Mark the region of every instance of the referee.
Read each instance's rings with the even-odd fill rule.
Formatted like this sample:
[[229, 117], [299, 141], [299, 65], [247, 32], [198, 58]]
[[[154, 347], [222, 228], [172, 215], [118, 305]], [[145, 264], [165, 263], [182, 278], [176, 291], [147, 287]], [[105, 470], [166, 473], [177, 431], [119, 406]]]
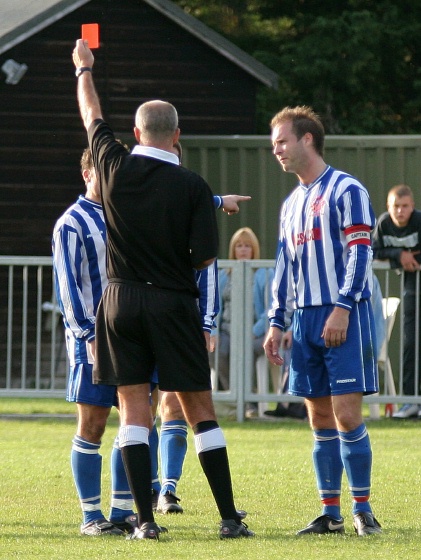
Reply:
[[210, 188], [200, 176], [178, 165], [178, 157], [171, 151], [179, 138], [178, 117], [175, 108], [169, 103], [157, 100], [145, 103], [137, 109], [134, 132], [138, 144], [130, 154], [117, 142], [111, 129], [104, 121], [92, 76], [94, 57], [84, 40], [78, 40], [72, 55], [78, 79], [78, 101], [101, 187], [101, 196], [107, 229], [107, 273], [109, 281], [98, 310], [96, 325], [96, 357], [94, 367], [94, 383], [117, 386], [120, 409], [119, 439], [125, 466], [139, 516], [139, 527], [129, 538], [159, 539], [159, 528], [153, 517], [150, 486], [151, 472], [148, 436], [151, 423], [149, 404], [149, 380], [156, 363], [158, 368], [160, 389], [177, 392], [187, 420], [194, 430], [196, 451], [214, 496], [221, 518], [219, 538], [234, 538], [253, 535], [242, 522], [235, 508], [225, 439], [216, 419], [211, 396], [210, 372], [205, 342], [196, 301], [198, 293], [192, 268], [201, 269], [212, 263], [217, 256], [218, 238], [213, 196]]

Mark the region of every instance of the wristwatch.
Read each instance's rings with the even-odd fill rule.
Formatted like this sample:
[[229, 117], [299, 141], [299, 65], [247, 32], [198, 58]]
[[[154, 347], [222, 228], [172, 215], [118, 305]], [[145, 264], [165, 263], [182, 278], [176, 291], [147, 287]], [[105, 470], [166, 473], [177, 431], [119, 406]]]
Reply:
[[87, 71], [92, 72], [92, 68], [90, 67], [81, 67], [77, 68], [75, 73], [76, 77], [79, 77], [83, 72]]

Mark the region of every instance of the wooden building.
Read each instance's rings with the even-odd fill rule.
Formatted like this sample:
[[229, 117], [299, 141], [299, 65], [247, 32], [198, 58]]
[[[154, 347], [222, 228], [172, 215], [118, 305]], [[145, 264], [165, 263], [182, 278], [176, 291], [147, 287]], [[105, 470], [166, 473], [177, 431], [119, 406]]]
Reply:
[[140, 103], [153, 97], [171, 101], [179, 110], [181, 133], [192, 135], [242, 135], [255, 133], [256, 95], [259, 87], [277, 87], [277, 75], [168, 0], [15, 0], [11, 3], [0, 0], [0, 67], [10, 60], [28, 67], [18, 84], [5, 83], [8, 77], [4, 69], [0, 74], [0, 255], [49, 255], [51, 251], [51, 234], [55, 220], [83, 189], [79, 168], [80, 155], [87, 142], [76, 100], [76, 81], [71, 55], [76, 39], [80, 37], [81, 24], [95, 22], [100, 24], [100, 48], [95, 51], [95, 80], [105, 117], [120, 137], [131, 138], [135, 110]]

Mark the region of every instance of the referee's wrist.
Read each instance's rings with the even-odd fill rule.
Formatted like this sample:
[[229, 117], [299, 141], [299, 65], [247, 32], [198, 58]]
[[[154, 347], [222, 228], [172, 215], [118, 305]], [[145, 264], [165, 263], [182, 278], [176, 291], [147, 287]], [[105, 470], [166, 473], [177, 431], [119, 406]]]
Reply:
[[82, 76], [81, 75], [85, 72], [91, 72], [91, 74], [93, 70], [92, 67], [84, 66], [76, 69], [75, 73], [76, 77]]

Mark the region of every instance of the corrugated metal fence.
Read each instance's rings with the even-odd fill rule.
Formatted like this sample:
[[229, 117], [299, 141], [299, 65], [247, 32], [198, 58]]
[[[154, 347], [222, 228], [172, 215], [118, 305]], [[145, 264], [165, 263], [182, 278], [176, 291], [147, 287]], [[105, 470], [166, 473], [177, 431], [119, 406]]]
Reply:
[[[0, 310], [0, 397], [64, 397], [68, 368], [61, 316], [56, 306], [52, 276], [52, 261], [50, 257], [0, 257], [0, 282], [6, 289], [4, 302]], [[228, 391], [213, 390], [215, 402], [235, 403], [237, 420], [242, 421], [244, 417], [244, 404], [248, 402], [259, 402], [264, 408], [268, 402], [290, 402], [299, 400], [280, 391], [279, 382], [282, 371], [271, 371], [266, 360], [260, 361], [259, 368], [264, 367], [264, 375], [260, 375], [258, 387], [260, 393], [256, 393], [255, 365], [251, 337], [253, 318], [252, 288], [254, 271], [258, 268], [270, 268], [274, 266], [274, 260], [234, 261], [219, 260], [219, 268], [230, 268], [232, 277], [232, 303], [230, 369], [230, 387]], [[402, 396], [402, 363], [403, 319], [400, 305], [394, 317], [395, 323], [381, 363], [381, 393], [366, 399], [372, 403], [386, 403], [421, 402], [421, 397], [416, 390], [412, 396]], [[375, 271], [381, 283], [384, 298], [397, 297], [402, 301], [403, 287], [402, 279], [384, 263], [375, 263]], [[393, 375], [393, 385], [388, 376], [388, 357]], [[215, 376], [213, 385], [217, 390], [217, 380]], [[219, 357], [216, 351], [216, 370]]]

